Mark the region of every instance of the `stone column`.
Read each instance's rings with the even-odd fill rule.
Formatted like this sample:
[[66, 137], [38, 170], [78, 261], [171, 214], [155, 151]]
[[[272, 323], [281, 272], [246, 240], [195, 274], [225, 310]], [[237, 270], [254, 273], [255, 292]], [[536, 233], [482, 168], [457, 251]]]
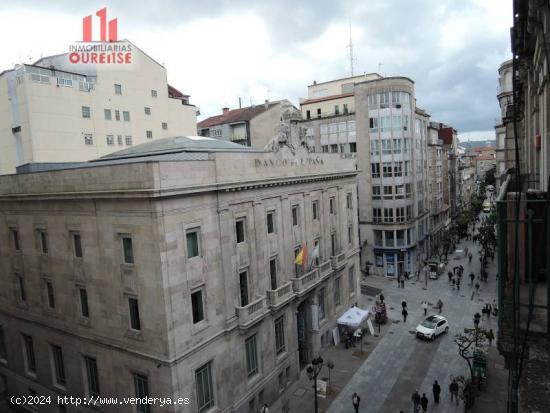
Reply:
[[254, 231], [252, 231], [251, 247], [251, 259], [255, 261], [250, 263], [250, 267], [255, 269], [256, 276], [254, 278], [255, 292], [260, 295], [265, 295], [268, 288], [270, 288], [269, 283], [267, 282], [265, 254], [268, 247], [267, 233], [265, 213], [263, 205], [261, 201], [253, 201], [253, 213]]
[[280, 256], [281, 268], [285, 277], [284, 281], [294, 277], [294, 267], [293, 237], [292, 214], [289, 197], [286, 195], [281, 196], [281, 237], [279, 238], [282, 242], [279, 248]]
[[224, 290], [219, 298], [225, 300], [225, 318], [227, 324], [232, 324], [236, 319], [236, 312], [235, 307], [238, 303], [238, 294], [236, 262], [236, 248], [233, 237], [234, 225], [233, 215], [228, 206], [220, 206], [218, 210], [221, 251], [221, 260], [222, 266], [221, 270], [223, 275], [224, 285]]

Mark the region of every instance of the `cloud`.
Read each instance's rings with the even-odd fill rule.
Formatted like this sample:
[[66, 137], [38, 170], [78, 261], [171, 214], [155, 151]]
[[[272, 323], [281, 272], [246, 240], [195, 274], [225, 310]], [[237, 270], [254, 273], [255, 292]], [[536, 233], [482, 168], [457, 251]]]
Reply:
[[300, 2], [286, 0], [274, 1], [225, 0], [136, 2], [132, 1], [93, 2], [55, 1], [45, 7], [43, 1], [30, 0], [18, 3], [0, 1], [0, 36], [14, 40], [3, 45], [0, 67], [7, 68], [31, 55], [38, 56], [64, 52], [68, 44], [81, 36], [81, 18], [107, 5], [109, 16], [119, 18], [119, 36], [127, 37], [167, 67], [169, 81], [189, 94], [204, 115], [218, 114], [222, 106], [236, 107], [240, 96], [243, 104], [260, 103], [266, 98], [275, 99], [288, 98], [295, 103], [307, 94], [307, 87], [313, 80], [324, 81], [349, 75], [349, 24], [352, 28], [356, 73], [377, 72], [380, 62], [382, 75], [405, 75], [415, 81], [418, 105], [430, 113], [433, 120], [451, 124], [461, 132], [491, 130], [499, 113], [496, 97], [497, 69], [501, 62], [509, 58], [509, 27], [512, 22], [511, 0], [424, 0], [415, 2], [400, 0], [341, 1], [337, 2], [327, 0]]

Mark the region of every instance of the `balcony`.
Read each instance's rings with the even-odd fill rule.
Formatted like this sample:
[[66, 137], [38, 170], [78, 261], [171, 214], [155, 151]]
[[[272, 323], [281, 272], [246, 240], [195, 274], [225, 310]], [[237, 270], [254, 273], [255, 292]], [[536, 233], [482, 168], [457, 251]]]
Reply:
[[293, 282], [289, 281], [278, 288], [274, 290], [267, 290], [267, 295], [268, 303], [269, 307], [273, 310], [277, 310], [293, 298], [294, 294], [292, 288]]
[[299, 296], [303, 295], [320, 282], [319, 269], [316, 268], [297, 278], [292, 278], [292, 286], [295, 293]]
[[323, 262], [317, 267], [319, 270], [320, 274], [320, 278], [323, 279], [330, 275], [332, 272], [331, 260], [327, 260]]
[[[550, 297], [548, 287], [550, 280], [550, 204], [546, 192], [527, 190], [529, 182], [526, 177], [522, 178], [521, 193], [517, 182], [509, 175], [502, 187], [497, 203], [499, 298], [499, 324], [498, 343], [500, 352], [506, 356], [513, 356], [514, 335], [522, 339], [528, 328], [530, 340], [540, 338], [548, 339], [550, 332]], [[514, 318], [517, 324], [515, 330], [513, 324]]]
[[238, 320], [238, 325], [240, 329], [248, 329], [262, 319], [267, 313], [266, 296], [261, 296], [244, 307], [236, 306], [236, 312]]
[[331, 263], [334, 270], [340, 270], [345, 267], [345, 266], [347, 262], [346, 257], [346, 252], [342, 252], [334, 256], [331, 256]]

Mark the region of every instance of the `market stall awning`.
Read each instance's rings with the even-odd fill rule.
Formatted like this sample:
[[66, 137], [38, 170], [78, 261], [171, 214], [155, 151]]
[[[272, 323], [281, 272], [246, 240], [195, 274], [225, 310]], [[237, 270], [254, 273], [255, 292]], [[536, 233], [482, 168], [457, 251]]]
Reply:
[[369, 311], [361, 309], [357, 307], [352, 307], [345, 312], [342, 316], [338, 318], [337, 323], [341, 325], [345, 325], [350, 327], [357, 328], [368, 318]]

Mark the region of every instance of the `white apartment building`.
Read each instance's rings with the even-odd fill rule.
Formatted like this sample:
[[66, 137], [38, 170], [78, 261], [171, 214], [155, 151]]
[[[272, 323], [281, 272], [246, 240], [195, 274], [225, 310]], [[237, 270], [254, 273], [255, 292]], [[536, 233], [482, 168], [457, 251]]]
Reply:
[[[359, 300], [359, 241], [357, 235], [357, 171], [355, 161], [334, 154], [310, 153], [300, 144], [295, 152], [282, 144], [276, 152], [260, 151], [216, 139], [194, 136], [167, 138], [129, 148], [92, 162], [50, 166], [48, 171], [0, 176], [0, 277], [5, 288], [0, 288], [0, 387], [10, 395], [72, 396], [189, 398], [189, 405], [106, 405], [98, 407], [53, 404], [39, 408], [41, 412], [169, 413], [190, 412], [256, 413], [264, 403], [271, 404], [291, 390], [290, 385], [323, 347], [331, 345], [337, 318]], [[307, 245], [311, 258], [304, 267], [295, 265], [296, 254]]]
[[132, 47], [133, 63], [126, 68], [114, 68], [108, 65], [76, 65], [69, 63], [68, 53], [42, 58], [33, 64], [23, 64], [0, 73], [0, 174], [14, 173], [17, 166], [35, 162], [72, 162], [89, 160], [130, 146], [165, 137], [196, 134], [196, 108], [189, 103], [189, 96], [183, 94], [168, 84], [166, 69], [136, 46], [127, 42]]

